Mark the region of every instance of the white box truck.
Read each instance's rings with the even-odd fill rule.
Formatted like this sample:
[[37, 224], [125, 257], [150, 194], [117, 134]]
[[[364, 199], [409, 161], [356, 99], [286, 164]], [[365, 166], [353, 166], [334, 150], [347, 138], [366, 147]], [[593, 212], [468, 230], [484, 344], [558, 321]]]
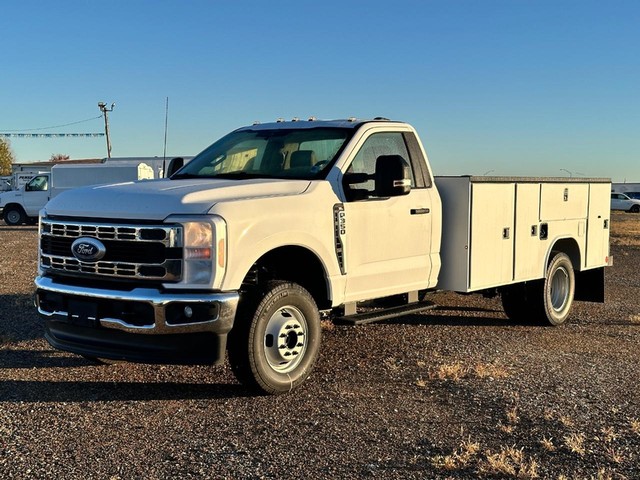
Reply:
[[18, 225], [24, 223], [36, 223], [39, 212], [48, 201], [64, 191], [82, 186], [121, 182], [127, 182], [144, 179], [152, 179], [154, 174], [152, 169], [143, 162], [136, 165], [105, 165], [101, 164], [81, 165], [56, 165], [52, 167], [50, 172], [31, 174], [31, 178], [19, 189], [0, 194], [0, 208], [6, 225]]
[[[222, 363], [227, 351], [231, 367], [239, 381], [261, 392], [282, 393], [297, 387], [310, 375], [321, 345], [320, 316], [356, 325], [429, 308], [429, 293], [441, 289], [501, 296], [506, 313], [513, 320], [559, 325], [566, 321], [574, 300], [604, 301], [604, 267], [612, 263], [609, 253], [609, 179], [584, 178], [434, 177], [418, 135], [409, 124], [384, 119], [323, 121], [311, 120], [252, 125], [234, 131], [208, 147], [169, 179], [71, 190], [52, 199], [41, 212], [36, 303], [45, 324], [45, 337], [54, 347], [89, 357], [156, 363]], [[382, 297], [399, 303], [367, 312], [361, 308]]]

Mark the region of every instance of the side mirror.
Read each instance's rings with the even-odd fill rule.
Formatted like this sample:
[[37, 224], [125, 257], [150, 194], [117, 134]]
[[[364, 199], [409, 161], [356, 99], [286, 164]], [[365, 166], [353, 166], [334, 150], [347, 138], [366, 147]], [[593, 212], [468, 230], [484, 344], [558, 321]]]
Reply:
[[180, 157], [177, 157], [172, 159], [169, 163], [165, 177], [169, 178], [181, 168], [184, 166], [184, 158]]
[[411, 174], [409, 164], [399, 155], [383, 155], [376, 158], [375, 181], [375, 190], [377, 196], [384, 197], [407, 195], [411, 189]]

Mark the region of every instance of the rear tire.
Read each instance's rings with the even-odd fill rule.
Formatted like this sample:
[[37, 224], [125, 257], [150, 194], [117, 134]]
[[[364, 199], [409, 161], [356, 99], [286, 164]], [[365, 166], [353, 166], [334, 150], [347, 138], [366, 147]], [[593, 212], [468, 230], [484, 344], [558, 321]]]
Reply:
[[501, 293], [502, 304], [505, 312], [509, 319], [516, 321], [523, 321], [538, 324], [558, 326], [566, 322], [572, 305], [575, 291], [575, 276], [570, 258], [564, 253], [555, 253], [548, 265], [545, 279], [510, 285], [502, 288]]
[[26, 216], [22, 208], [18, 206], [11, 206], [6, 208], [5, 207], [3, 214], [4, 220], [7, 225], [16, 226], [21, 224], [25, 222]]
[[530, 309], [526, 294], [527, 286], [525, 283], [518, 283], [501, 288], [501, 299], [503, 308], [505, 313], [510, 320], [517, 321], [522, 321], [527, 320]]
[[547, 268], [547, 273], [543, 289], [543, 308], [546, 319], [550, 325], [556, 326], [564, 324], [569, 315], [573, 301], [575, 290], [575, 276], [572, 263], [569, 257], [564, 253], [557, 253], [552, 259]]
[[317, 358], [321, 341], [321, 330], [319, 313], [313, 297], [302, 286], [289, 282], [275, 281], [269, 283], [264, 290], [264, 296], [245, 297], [239, 309], [236, 324], [231, 332], [228, 350], [231, 367], [237, 379], [244, 385], [260, 393], [279, 394], [291, 391], [305, 381], [311, 373]]

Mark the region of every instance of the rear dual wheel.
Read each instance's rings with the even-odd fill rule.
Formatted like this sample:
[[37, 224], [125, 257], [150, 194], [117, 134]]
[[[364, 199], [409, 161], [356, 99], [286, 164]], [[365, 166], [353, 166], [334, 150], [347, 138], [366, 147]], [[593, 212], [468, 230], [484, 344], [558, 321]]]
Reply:
[[548, 265], [545, 279], [511, 285], [504, 288], [501, 295], [505, 312], [510, 319], [517, 321], [526, 321], [556, 326], [565, 323], [569, 315], [575, 292], [575, 275], [570, 258], [564, 253], [555, 253]]

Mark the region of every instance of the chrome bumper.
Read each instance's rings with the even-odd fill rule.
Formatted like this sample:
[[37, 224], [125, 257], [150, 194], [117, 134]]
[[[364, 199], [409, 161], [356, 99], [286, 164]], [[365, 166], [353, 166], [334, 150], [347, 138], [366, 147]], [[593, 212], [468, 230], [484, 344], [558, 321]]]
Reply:
[[[74, 314], [64, 307], [66, 301], [52, 308], [44, 299], [47, 294], [61, 295], [63, 299], [72, 298], [89, 303], [106, 302], [126, 302], [130, 304], [142, 304], [152, 307], [152, 322], [140, 326], [115, 315], [88, 317], [88, 320], [98, 323], [100, 327], [137, 334], [161, 335], [166, 334], [185, 334], [203, 332], [226, 335], [232, 328], [239, 300], [238, 292], [222, 293], [198, 293], [164, 292], [157, 289], [143, 288], [136, 288], [129, 291], [111, 290], [67, 285], [55, 282], [51, 278], [39, 276], [35, 278], [36, 292], [36, 305], [40, 314], [52, 321], [71, 321]], [[212, 307], [211, 311], [216, 313], [208, 318], [194, 318], [194, 322], [182, 321], [173, 324], [168, 317], [167, 308], [171, 306], [183, 307]]]

